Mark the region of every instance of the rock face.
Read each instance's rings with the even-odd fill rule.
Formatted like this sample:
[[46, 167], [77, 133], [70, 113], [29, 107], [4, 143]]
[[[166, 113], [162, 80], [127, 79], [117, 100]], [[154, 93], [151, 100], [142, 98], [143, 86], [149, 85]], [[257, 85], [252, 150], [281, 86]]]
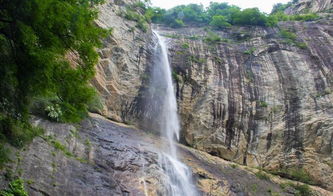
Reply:
[[[123, 122], [133, 119], [132, 114], [133, 109], [136, 104], [136, 99], [138, 96], [140, 88], [146, 76], [145, 73], [149, 63], [149, 58], [151, 57], [152, 37], [151, 31], [148, 27], [147, 33], [138, 28], [136, 22], [124, 19], [122, 16], [126, 11], [127, 6], [132, 5], [138, 1], [134, 0], [107, 0], [104, 4], [99, 7], [99, 19], [96, 21], [97, 25], [103, 28], [108, 29], [113, 28], [112, 35], [104, 40], [103, 48], [99, 50], [100, 58], [101, 59], [96, 69], [96, 75], [92, 82], [102, 97], [104, 108], [100, 113], [109, 118], [114, 120]], [[137, 14], [141, 11], [137, 9]]]
[[[333, 191], [333, 108], [332, 104], [333, 34], [332, 16], [326, 13], [319, 21], [309, 22], [288, 22], [280, 23], [278, 28], [237, 27], [217, 32], [223, 39], [220, 43], [204, 41], [208, 33], [202, 28], [169, 29], [165, 28], [159, 29], [160, 33], [170, 38], [170, 59], [174, 70], [173, 74], [177, 88], [177, 95], [182, 124], [182, 136], [183, 142], [193, 147], [211, 154], [249, 166], [258, 166], [275, 171], [285, 168], [300, 167], [310, 174], [315, 183]], [[128, 122], [140, 125], [144, 124], [144, 99], [145, 86], [149, 81], [150, 62], [154, 40], [150, 28], [146, 33], [138, 28], [136, 22], [127, 20], [120, 16], [126, 9], [126, 5], [135, 4], [134, 0], [110, 0], [100, 7], [100, 15], [97, 24], [104, 28], [114, 28], [113, 35], [104, 40], [104, 48], [99, 51], [101, 59], [97, 69], [97, 74], [92, 83], [103, 97], [104, 110], [99, 112], [106, 117], [121, 122]], [[303, 0], [287, 10], [286, 13], [301, 13], [305, 11], [318, 12], [331, 9], [333, 3], [328, 0], [309, 1]], [[293, 39], [284, 38], [280, 35], [281, 29], [296, 33], [297, 38]]]
[[[26, 188], [30, 196], [53, 196], [74, 195], [89, 196], [93, 195], [100, 196], [158, 196], [166, 196], [163, 182], [165, 177], [162, 169], [158, 163], [158, 153], [159, 145], [164, 141], [153, 135], [148, 135], [143, 131], [117, 124], [97, 115], [93, 115], [76, 127], [71, 125], [55, 123], [37, 118], [33, 120], [34, 124], [44, 128], [45, 135], [34, 139], [33, 143], [21, 151], [17, 151], [12, 158], [13, 161], [7, 169], [0, 171], [0, 189], [4, 188], [11, 177], [20, 176], [26, 183]], [[255, 171], [248, 170], [207, 154], [180, 145], [180, 156], [193, 170], [196, 182], [201, 195], [213, 196], [228, 195], [232, 196], [239, 195], [293, 195], [296, 190], [291, 188], [283, 189], [279, 186], [280, 183], [273, 178], [269, 180], [261, 179], [254, 175]], [[319, 195], [328, 195], [331, 193], [314, 187], [313, 191]]]
[[295, 14], [306, 13], [311, 12], [309, 13], [325, 12], [329, 11], [333, 9], [333, 1], [329, 0], [298, 0], [297, 3], [294, 4], [290, 7], [285, 10], [285, 13], [288, 14]]
[[[182, 130], [184, 142], [193, 147], [211, 154], [246, 165], [263, 167], [270, 170], [276, 170], [283, 168], [299, 167], [310, 173], [311, 178], [317, 183], [326, 188], [333, 190], [333, 172], [332, 168], [333, 156], [333, 96], [332, 92], [333, 50], [333, 28], [332, 19], [324, 19], [314, 22], [292, 22], [280, 23], [279, 28], [241, 27], [234, 27], [228, 30], [216, 32], [223, 40], [218, 43], [204, 41], [207, 37], [207, 32], [200, 28], [186, 28], [177, 30], [164, 28], [159, 29], [160, 33], [170, 38], [170, 59], [172, 63], [183, 130]], [[279, 31], [286, 30], [297, 33], [297, 40], [288, 40], [281, 37]]]

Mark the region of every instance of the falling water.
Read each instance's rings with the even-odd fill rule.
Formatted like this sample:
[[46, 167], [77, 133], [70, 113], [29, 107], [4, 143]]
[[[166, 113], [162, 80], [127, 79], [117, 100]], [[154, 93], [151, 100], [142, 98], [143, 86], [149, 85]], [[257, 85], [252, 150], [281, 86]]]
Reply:
[[187, 166], [178, 160], [175, 139], [179, 140], [179, 121], [177, 111], [177, 104], [172, 81], [172, 76], [167, 51], [167, 47], [164, 38], [160, 36], [157, 32], [153, 32], [157, 36], [158, 43], [155, 48], [154, 55], [154, 64], [151, 76], [148, 97], [150, 107], [153, 108], [150, 114], [153, 115], [153, 121], [157, 122], [161, 135], [167, 138], [168, 145], [164, 146], [163, 152], [160, 153], [160, 164], [162, 167], [166, 176], [166, 182], [164, 182], [166, 189], [165, 195], [170, 196], [194, 196], [198, 194], [192, 181], [191, 172]]

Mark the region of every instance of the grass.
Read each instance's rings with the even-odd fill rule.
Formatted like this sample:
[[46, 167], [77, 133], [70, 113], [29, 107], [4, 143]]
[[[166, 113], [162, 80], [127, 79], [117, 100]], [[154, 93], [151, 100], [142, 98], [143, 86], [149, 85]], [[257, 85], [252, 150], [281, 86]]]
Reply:
[[189, 43], [183, 43], [181, 47], [184, 49], [186, 49], [190, 48]]
[[294, 45], [302, 49], [306, 49], [307, 48], [307, 44], [306, 43], [297, 41], [297, 35], [295, 33], [291, 32], [290, 31], [286, 29], [282, 29], [279, 34], [280, 34], [281, 37], [285, 39], [284, 42], [291, 45]]
[[256, 177], [262, 180], [264, 180], [269, 181], [270, 179], [269, 175], [268, 175], [262, 171], [259, 171], [255, 173]]
[[207, 34], [207, 35], [204, 39], [204, 41], [210, 44], [216, 44], [221, 42], [222, 40], [222, 38], [217, 34], [213, 32], [209, 31]]
[[294, 195], [297, 196], [312, 196], [313, 194], [310, 187], [308, 186], [310, 185], [302, 184], [297, 184], [289, 182], [290, 183], [284, 183], [280, 184], [280, 187], [284, 190], [285, 190], [289, 187], [292, 187], [296, 191]]
[[299, 181], [308, 184], [314, 185], [318, 185], [311, 177], [308, 172], [307, 172], [302, 168], [285, 168], [275, 171], [270, 171], [270, 173], [281, 176], [282, 177], [290, 179], [297, 181]]
[[264, 101], [260, 101], [259, 104], [260, 107], [266, 107], [264, 108], [268, 107], [268, 103]]
[[256, 49], [257, 48], [253, 47], [249, 49], [245, 51], [244, 50], [244, 54], [251, 55], [253, 54]]
[[191, 62], [197, 63], [198, 64], [202, 64], [206, 62], [206, 59], [200, 58], [194, 56], [190, 56], [190, 58], [189, 58]]

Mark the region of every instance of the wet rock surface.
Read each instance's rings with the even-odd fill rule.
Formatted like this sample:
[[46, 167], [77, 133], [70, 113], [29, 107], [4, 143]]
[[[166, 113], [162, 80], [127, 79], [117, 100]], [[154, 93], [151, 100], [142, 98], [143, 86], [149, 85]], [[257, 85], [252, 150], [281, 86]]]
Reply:
[[[330, 15], [317, 21], [311, 22], [286, 22], [280, 23], [278, 28], [242, 27], [234, 27], [221, 31], [216, 31], [222, 40], [214, 43], [205, 41], [210, 34], [203, 28], [194, 28], [172, 29], [159, 27], [160, 34], [169, 37], [169, 51], [177, 92], [178, 103], [182, 121], [183, 142], [195, 148], [238, 163], [255, 167], [257, 166], [272, 170], [295, 167], [304, 169], [316, 183], [328, 189], [333, 190], [332, 150], [333, 142], [332, 78], [333, 64], [333, 40], [332, 33], [333, 25]], [[283, 30], [293, 33], [298, 37], [293, 41], [287, 40], [279, 34]]]
[[[45, 135], [35, 139], [31, 145], [13, 155], [13, 163], [5, 170], [1, 171], [0, 188], [4, 188], [8, 182], [10, 174], [19, 176], [26, 181], [25, 185], [30, 195], [102, 195], [165, 195], [163, 183], [164, 175], [158, 163], [158, 151], [160, 145], [163, 141], [156, 136], [147, 134], [140, 130], [116, 124], [98, 115], [93, 115], [76, 127], [71, 125], [55, 123], [37, 118], [34, 119], [35, 124], [45, 129]], [[179, 145], [180, 151], [180, 156], [183, 160], [194, 172], [195, 180], [200, 191], [200, 195], [268, 195], [273, 192], [289, 195], [275, 182], [258, 179], [252, 172], [239, 167], [232, 167], [230, 163], [202, 152]]]

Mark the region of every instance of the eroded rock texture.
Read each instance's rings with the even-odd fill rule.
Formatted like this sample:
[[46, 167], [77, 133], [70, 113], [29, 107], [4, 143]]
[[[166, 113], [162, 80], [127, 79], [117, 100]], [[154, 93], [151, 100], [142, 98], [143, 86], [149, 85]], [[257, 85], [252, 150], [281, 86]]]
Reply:
[[[135, 98], [138, 97], [140, 87], [146, 76], [145, 74], [151, 55], [152, 34], [149, 27], [146, 33], [136, 26], [138, 22], [127, 20], [122, 16], [126, 13], [126, 7], [132, 5], [137, 1], [133, 0], [107, 0], [104, 4], [99, 7], [99, 19], [96, 21], [99, 26], [106, 29], [113, 28], [112, 35], [104, 40], [103, 48], [99, 50], [100, 57], [101, 59], [96, 69], [96, 75], [92, 82], [103, 98], [104, 108], [100, 113], [111, 119], [122, 122], [135, 119], [131, 118], [133, 109], [136, 104]], [[136, 11], [140, 14], [140, 10], [137, 7]]]
[[[276, 170], [280, 168], [301, 167], [308, 171], [315, 181], [328, 189], [333, 190], [333, 104], [332, 84], [333, 58], [333, 26], [331, 18], [313, 22], [293, 22], [281, 23], [278, 28], [242, 27], [234, 27], [228, 30], [216, 32], [224, 39], [218, 43], [205, 41], [207, 34], [203, 28], [186, 28], [177, 30], [160, 28], [160, 33], [170, 38], [170, 58], [172, 63], [177, 90], [177, 95], [183, 130], [183, 137], [186, 143], [193, 147], [227, 159], [246, 165], [263, 167], [267, 169]], [[279, 32], [283, 29], [296, 33], [297, 39], [292, 41], [281, 37]]]
[[[98, 115], [93, 115], [76, 126], [51, 122], [38, 118], [32, 120], [34, 124], [44, 128], [45, 135], [35, 138], [31, 145], [22, 150], [16, 150], [12, 158], [13, 162], [4, 170], [0, 170], [0, 189], [5, 188], [10, 179], [17, 176], [24, 180], [26, 188], [30, 196], [59, 196], [70, 195], [92, 196], [167, 196], [164, 182], [166, 177], [159, 163], [159, 147], [164, 141], [157, 137], [136, 129], [112, 122]], [[268, 195], [275, 194], [291, 196], [295, 194], [296, 190], [292, 188], [282, 189], [279, 184], [287, 183], [273, 178], [268, 180], [258, 178], [251, 169], [246, 170], [240, 166], [232, 165], [226, 161], [202, 152], [179, 145], [179, 155], [187, 165], [191, 167], [197, 187], [201, 195], [214, 196], [259, 195]], [[325, 196], [332, 193], [313, 186], [313, 193]]]
[[321, 12], [325, 12], [329, 11], [333, 9], [333, 5], [332, 0], [298, 0], [297, 2], [290, 7], [285, 10], [285, 13], [288, 14], [295, 14], [306, 13], [310, 12], [311, 13]]

